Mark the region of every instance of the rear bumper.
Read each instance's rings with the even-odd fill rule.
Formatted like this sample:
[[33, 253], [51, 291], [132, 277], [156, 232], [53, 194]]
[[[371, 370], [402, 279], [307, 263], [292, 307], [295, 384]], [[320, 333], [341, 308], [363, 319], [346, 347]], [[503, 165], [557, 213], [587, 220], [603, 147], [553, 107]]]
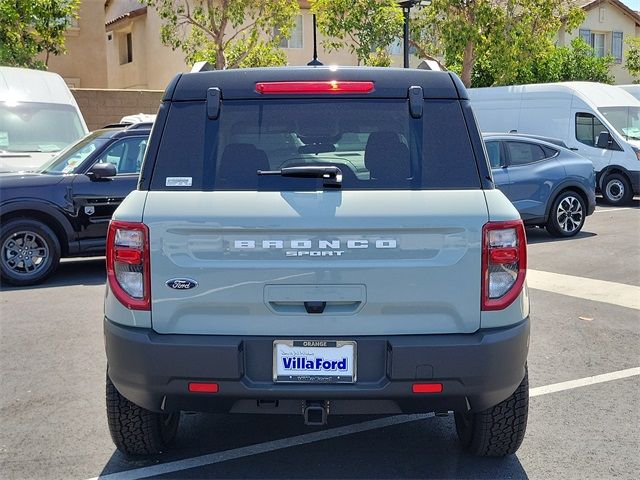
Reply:
[[[529, 318], [518, 324], [505, 328], [481, 330], [473, 334], [416, 335], [344, 338], [357, 341], [358, 381], [354, 384], [309, 385], [305, 384], [274, 384], [272, 378], [272, 338], [243, 336], [163, 335], [152, 330], [120, 326], [106, 319], [104, 323], [105, 340], [109, 375], [119, 392], [134, 403], [153, 411], [170, 411], [179, 410], [225, 412], [234, 411], [259, 413], [266, 404], [265, 413], [293, 413], [306, 400], [325, 400], [331, 403], [331, 413], [402, 413], [483, 410], [497, 404], [512, 394], [524, 377], [529, 341]], [[219, 392], [214, 394], [188, 393], [188, 382], [209, 381], [219, 383]], [[443, 383], [443, 392], [435, 394], [412, 394], [412, 384], [419, 381]]]

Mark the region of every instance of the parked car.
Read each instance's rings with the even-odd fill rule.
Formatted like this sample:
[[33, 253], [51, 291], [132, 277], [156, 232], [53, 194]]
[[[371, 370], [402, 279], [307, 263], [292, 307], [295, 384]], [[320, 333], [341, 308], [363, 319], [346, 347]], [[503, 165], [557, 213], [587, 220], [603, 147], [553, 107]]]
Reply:
[[117, 449], [131, 455], [163, 453], [176, 434], [182, 410], [246, 414], [297, 414], [309, 425], [322, 425], [334, 414], [385, 414], [453, 411], [461, 444], [479, 456], [501, 456], [514, 453], [523, 441], [527, 422], [528, 386], [526, 363], [529, 340], [529, 302], [525, 284], [526, 244], [523, 224], [516, 209], [493, 184], [483, 145], [463, 83], [451, 72], [384, 68], [293, 67], [265, 69], [221, 70], [178, 75], [168, 86], [155, 123], [139, 184], [116, 211], [108, 232], [104, 333], [108, 367], [106, 394], [108, 427]]
[[57, 74], [44, 71], [0, 66], [0, 172], [36, 170], [49, 160], [57, 153], [87, 134], [88, 130], [75, 99], [62, 78]]
[[590, 82], [555, 83], [469, 89], [469, 94], [482, 132], [517, 132], [558, 138], [564, 141], [568, 147], [593, 162], [596, 173], [596, 186], [608, 203], [615, 205], [627, 204], [635, 194], [640, 194], [640, 101], [620, 87]]
[[559, 237], [568, 237], [576, 235], [583, 227], [586, 218], [595, 211], [595, 175], [593, 164], [587, 159], [561, 146], [553, 138], [546, 142], [544, 137], [514, 134], [483, 134], [495, 184], [511, 201], [518, 210], [526, 226], [544, 226], [551, 235]]
[[108, 222], [119, 204], [136, 186], [145, 149], [150, 132], [151, 123], [102, 129], [89, 134], [54, 158], [37, 172], [0, 174], [0, 276], [4, 281], [16, 285], [30, 285], [40, 282], [55, 271], [61, 257], [104, 255]]

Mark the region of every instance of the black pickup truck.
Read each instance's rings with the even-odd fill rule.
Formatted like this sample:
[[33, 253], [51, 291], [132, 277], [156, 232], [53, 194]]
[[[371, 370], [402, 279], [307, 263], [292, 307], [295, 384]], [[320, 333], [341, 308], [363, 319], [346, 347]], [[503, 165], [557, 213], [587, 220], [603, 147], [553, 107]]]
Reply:
[[92, 132], [55, 157], [37, 172], [0, 173], [0, 278], [8, 283], [21, 286], [39, 283], [55, 271], [61, 257], [104, 255], [108, 223], [113, 213], [122, 201], [136, 186], [152, 123], [138, 123], [131, 125], [117, 125]]

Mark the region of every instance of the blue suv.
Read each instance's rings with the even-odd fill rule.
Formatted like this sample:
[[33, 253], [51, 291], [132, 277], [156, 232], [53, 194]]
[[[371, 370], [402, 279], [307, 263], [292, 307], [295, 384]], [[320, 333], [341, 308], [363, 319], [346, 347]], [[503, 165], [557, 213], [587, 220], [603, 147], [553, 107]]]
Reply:
[[483, 134], [496, 186], [504, 193], [518, 210], [525, 225], [545, 227], [550, 234], [557, 237], [574, 237], [583, 227], [586, 218], [595, 211], [595, 172], [591, 161], [567, 149], [561, 141], [539, 137], [511, 133], [509, 134]]

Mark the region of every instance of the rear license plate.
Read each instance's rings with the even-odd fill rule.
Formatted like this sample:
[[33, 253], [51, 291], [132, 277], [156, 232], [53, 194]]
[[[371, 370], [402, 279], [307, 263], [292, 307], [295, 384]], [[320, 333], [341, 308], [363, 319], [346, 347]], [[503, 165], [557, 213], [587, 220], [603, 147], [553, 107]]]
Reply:
[[274, 340], [273, 345], [273, 376], [274, 382], [304, 383], [354, 383], [356, 379], [356, 342], [352, 341], [297, 340]]

